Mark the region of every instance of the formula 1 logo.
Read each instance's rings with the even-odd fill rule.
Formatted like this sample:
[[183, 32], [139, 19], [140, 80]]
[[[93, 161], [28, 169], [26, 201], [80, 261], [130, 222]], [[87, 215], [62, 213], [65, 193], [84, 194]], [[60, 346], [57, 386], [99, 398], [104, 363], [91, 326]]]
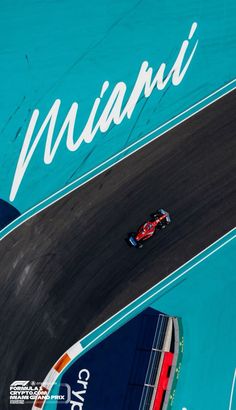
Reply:
[[11, 385], [11, 387], [16, 386], [25, 386], [30, 382], [28, 381], [14, 381]]

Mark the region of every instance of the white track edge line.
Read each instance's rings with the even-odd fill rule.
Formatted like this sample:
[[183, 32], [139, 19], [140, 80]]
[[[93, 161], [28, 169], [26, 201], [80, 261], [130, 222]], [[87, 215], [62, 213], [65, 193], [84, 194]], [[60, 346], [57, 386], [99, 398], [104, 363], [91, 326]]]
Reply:
[[[159, 289], [151, 295], [147, 297], [144, 301], [141, 302], [136, 306], [128, 312], [126, 313], [103, 332], [87, 345], [84, 348], [84, 350], [88, 348], [92, 344], [99, 338], [103, 336], [105, 334], [122, 320], [148, 301], [149, 300], [153, 298], [163, 290], [169, 286], [181, 277], [205, 260], [210, 256], [226, 245], [228, 243], [234, 239], [236, 238], [236, 234], [234, 236], [227, 240], [227, 241], [220, 245], [215, 249], [207, 255], [180, 274], [175, 278], [173, 279], [161, 288]], [[141, 295], [140, 297], [141, 297], [145, 295]], [[158, 284], [159, 285], [160, 281]]]
[[[176, 269], [167, 276], [164, 278], [141, 295], [138, 298], [143, 297], [150, 292], [151, 292], [158, 286], [162, 283], [167, 280], [175, 274], [180, 270], [184, 268], [187, 264], [191, 263], [194, 259], [198, 258], [201, 254], [205, 252], [210, 248], [214, 246], [219, 242], [232, 233], [236, 228], [234, 227], [215, 241], [209, 245], [201, 251], [186, 262], [182, 265]], [[81, 342], [95, 331], [99, 329], [102, 326], [109, 322], [115, 315], [119, 315], [120, 314], [126, 309], [134, 303], [137, 298], [136, 299], [131, 302], [115, 314], [105, 321], [100, 325], [90, 332], [79, 341]]]
[[235, 369], [232, 382], [231, 392], [230, 396], [229, 409], [230, 410], [232, 409], [232, 404], [234, 392], [235, 383], [236, 375], [236, 367]]
[[[137, 305], [132, 309], [126, 313], [109, 327], [106, 329], [84, 347], [83, 348], [81, 342], [88, 337], [94, 332], [111, 320], [116, 316], [120, 314], [131, 305], [135, 303], [136, 300], [142, 298], [156, 287], [160, 285], [163, 281], [167, 280], [171, 277], [178, 271], [182, 269], [185, 265], [190, 263], [193, 260], [199, 257], [202, 253], [206, 251], [210, 248], [215, 246], [218, 242], [222, 240], [233, 232], [236, 228], [233, 228], [221, 237], [211, 244], [204, 249], [191, 259], [171, 273], [171, 274], [155, 285], [119, 311], [89, 333], [83, 338], [79, 340], [66, 351], [67, 352], [71, 349], [77, 344], [80, 344], [80, 348], [82, 348], [74, 358], [67, 364], [63, 370], [63, 374], [67, 367], [71, 365], [76, 359], [83, 351], [87, 351], [89, 347], [93, 344], [121, 321], [131, 313], [137, 309], [170, 285], [199, 264], [223, 247], [232, 240], [236, 238], [236, 234], [224, 242], [216, 248], [194, 264], [187, 269], [175, 278], [173, 279]], [[49, 374], [52, 369], [47, 373]], [[236, 368], [235, 370], [235, 376], [236, 374]], [[60, 357], [64, 356], [62, 354]], [[60, 375], [59, 373], [57, 379]], [[46, 380], [48, 374], [45, 379]], [[235, 379], [233, 383], [234, 385]], [[231, 410], [231, 408], [228, 409]]]
[[[174, 128], [203, 110], [228, 94], [234, 90], [236, 87], [235, 85], [234, 87], [224, 93], [185, 118], [152, 139], [138, 148], [112, 164], [87, 180], [80, 185], [78, 185], [58, 198], [43, 207], [36, 212], [32, 215], [25, 219], [17, 225], [13, 227], [10, 231], [5, 233], [1, 238], [0, 236], [0, 241], [27, 221], [52, 205], [77, 189], [91, 181], [93, 179], [122, 161], [163, 135], [170, 131]], [[129, 150], [133, 145], [138, 143], [149, 136], [153, 133], [158, 130], [158, 128], [151, 132], [126, 148], [108, 159], [83, 175], [76, 180], [69, 184], [31, 208], [24, 213], [20, 215], [19, 219], [23, 217], [28, 213], [32, 212], [36, 208], [37, 208], [58, 194], [88, 175], [105, 164], [110, 161], [117, 156], [121, 155], [125, 150]], [[159, 129], [163, 128], [171, 121], [173, 121], [180, 116], [189, 111], [211, 97], [235, 82], [236, 82], [236, 78], [203, 99], [193, 105], [186, 110], [174, 117], [166, 123], [160, 126]], [[18, 219], [9, 224], [8, 227], [14, 224]]]

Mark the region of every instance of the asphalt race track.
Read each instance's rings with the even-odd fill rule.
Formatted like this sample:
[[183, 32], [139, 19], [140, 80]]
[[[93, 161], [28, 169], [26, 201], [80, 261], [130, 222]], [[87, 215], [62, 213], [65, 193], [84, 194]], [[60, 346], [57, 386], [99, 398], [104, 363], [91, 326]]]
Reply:
[[[235, 226], [236, 182], [236, 91], [231, 93], [114, 167], [93, 180], [22, 225], [0, 243], [0, 322], [1, 334], [0, 353], [1, 359], [0, 396], [5, 398], [0, 406], [1, 410], [8, 409], [9, 385], [13, 380], [31, 380], [42, 381], [52, 365], [67, 348], [92, 329]], [[162, 207], [170, 212], [173, 222], [168, 228], [157, 234], [139, 250], [129, 248], [125, 240], [128, 232], [134, 231], [158, 207]]]

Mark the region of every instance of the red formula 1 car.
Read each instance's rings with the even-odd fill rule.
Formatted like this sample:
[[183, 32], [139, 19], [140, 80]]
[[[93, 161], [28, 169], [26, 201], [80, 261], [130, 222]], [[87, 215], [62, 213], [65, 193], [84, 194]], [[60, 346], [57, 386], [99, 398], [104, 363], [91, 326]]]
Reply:
[[161, 229], [165, 228], [171, 221], [169, 213], [163, 210], [164, 209], [160, 209], [155, 213], [153, 214], [151, 220], [148, 221], [141, 226], [136, 233], [131, 234], [129, 237], [129, 242], [133, 247], [137, 247], [140, 248], [143, 246], [143, 242], [153, 236], [158, 228]]

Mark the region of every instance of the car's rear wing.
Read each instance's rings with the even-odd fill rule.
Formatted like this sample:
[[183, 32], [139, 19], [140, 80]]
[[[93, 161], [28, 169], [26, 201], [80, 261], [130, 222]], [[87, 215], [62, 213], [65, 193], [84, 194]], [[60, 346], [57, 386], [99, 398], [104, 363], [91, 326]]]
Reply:
[[170, 224], [171, 220], [169, 213], [166, 213], [166, 220], [168, 224], [169, 222]]
[[162, 215], [165, 215], [167, 223], [170, 223], [171, 221], [171, 219], [169, 213], [163, 209], [159, 209], [158, 212], [159, 213]]

